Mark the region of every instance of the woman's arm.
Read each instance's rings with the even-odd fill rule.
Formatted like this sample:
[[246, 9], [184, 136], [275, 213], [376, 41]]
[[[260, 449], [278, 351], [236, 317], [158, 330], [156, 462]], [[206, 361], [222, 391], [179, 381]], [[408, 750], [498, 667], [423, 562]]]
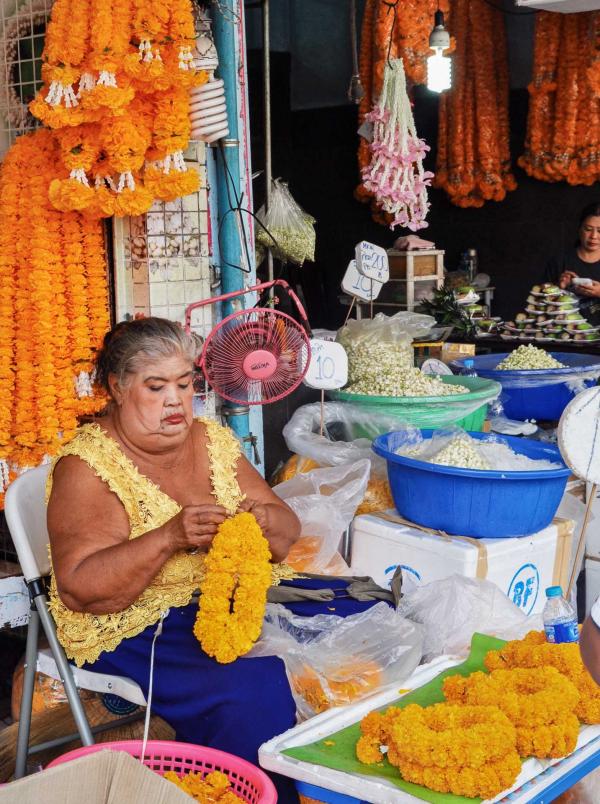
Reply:
[[246, 498], [240, 509], [253, 513], [262, 529], [265, 536], [269, 542], [273, 560], [277, 562], [283, 561], [289, 552], [292, 546], [300, 536], [300, 523], [297, 516], [285, 502], [279, 499], [266, 482], [246, 458], [242, 456], [238, 463], [238, 482]]
[[121, 503], [108, 487], [85, 463], [75, 456], [67, 456], [59, 461], [54, 470], [52, 491], [48, 507], [48, 525], [52, 558], [59, 596], [66, 606], [75, 611], [104, 614], [120, 611], [133, 603], [152, 581], [166, 561], [177, 551], [187, 549], [207, 549], [219, 525], [226, 517], [225, 510], [214, 505], [188, 506], [161, 527], [152, 530], [133, 540], [129, 539], [129, 520]]
[[585, 621], [581, 632], [579, 641], [581, 657], [585, 665], [597, 684], [600, 684], [600, 629], [589, 615]]

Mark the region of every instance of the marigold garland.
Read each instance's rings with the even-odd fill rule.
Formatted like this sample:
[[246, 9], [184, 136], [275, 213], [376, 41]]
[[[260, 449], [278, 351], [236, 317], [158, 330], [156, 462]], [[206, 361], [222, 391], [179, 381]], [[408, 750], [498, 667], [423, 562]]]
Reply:
[[471, 705], [495, 705], [504, 712], [517, 730], [517, 749], [520, 756], [534, 756], [540, 758], [558, 758], [574, 750], [578, 736], [579, 722], [573, 711], [579, 700], [579, 694], [575, 686], [554, 667], [548, 666], [532, 669], [515, 668], [508, 670], [496, 669], [489, 674], [477, 672], [466, 678], [458, 675], [445, 678], [442, 691], [449, 702]]
[[[93, 350], [99, 344], [109, 324], [104, 243], [100, 224], [96, 221], [85, 221], [76, 213], [60, 213], [48, 201], [48, 186], [60, 163], [58, 142], [50, 131], [39, 130], [33, 134], [20, 136], [7, 153], [0, 171], [0, 229], [3, 248], [0, 269], [4, 284], [0, 330], [0, 464], [2, 470], [0, 493], [4, 490], [7, 480], [53, 453], [61, 441], [70, 437], [76, 428], [78, 414], [98, 408], [102, 401], [92, 398], [90, 382], [81, 382], [83, 373], [89, 375]], [[89, 233], [91, 243], [84, 249], [84, 226]]]
[[[456, 50], [453, 57], [453, 84], [451, 89], [442, 95], [440, 102], [436, 174], [434, 185], [445, 190], [453, 204], [462, 207], [480, 207], [488, 200], [501, 201], [516, 185], [511, 169], [508, 141], [509, 122], [508, 113], [508, 66], [504, 18], [501, 12], [482, 0], [459, 0], [453, 5], [450, 27], [456, 41]], [[477, 45], [481, 41], [494, 41], [494, 47], [482, 48]]]
[[[82, 211], [89, 217], [141, 215], [157, 200], [171, 200], [199, 189], [198, 173], [186, 167], [183, 154], [190, 140], [189, 87], [206, 82], [208, 73], [197, 70], [191, 53], [195, 35], [191, 0], [169, 0], [168, 4], [157, 0], [56, 0], [48, 30], [43, 58], [42, 75], [45, 85], [29, 106], [32, 113], [56, 132], [61, 142], [62, 166], [70, 168], [67, 176], [55, 176], [48, 186], [51, 203], [61, 211]], [[148, 167], [148, 181], [145, 185], [144, 166]]]
[[600, 19], [597, 12], [589, 12], [572, 15], [558, 15], [541, 11], [536, 17], [533, 72], [533, 77], [529, 87], [529, 104], [525, 150], [519, 161], [520, 166], [531, 176], [544, 181], [565, 181], [573, 185], [591, 185], [600, 178]]
[[249, 651], [260, 635], [266, 603], [267, 591], [271, 583], [272, 575], [269, 545], [254, 516], [249, 513], [240, 513], [221, 524], [205, 560], [206, 575], [201, 584], [199, 609], [194, 627], [194, 633], [206, 653], [221, 663], [230, 663]]
[[554, 667], [571, 681], [577, 689], [580, 697], [574, 711], [581, 722], [591, 724], [600, 723], [600, 688], [594, 681], [583, 664], [577, 643], [550, 644], [546, 642], [544, 633], [532, 631], [522, 640], [510, 641], [498, 651], [490, 651], [486, 656], [484, 662], [487, 669], [491, 671], [500, 668], [504, 669], [516, 667], [529, 668]]
[[356, 751], [359, 761], [369, 764], [380, 762], [384, 756], [380, 746], [387, 746], [386, 756], [389, 762], [398, 768], [403, 778], [434, 790], [472, 797], [491, 798], [514, 783], [522, 765], [516, 750], [516, 730], [504, 713], [494, 706], [465, 706], [443, 703], [424, 708], [413, 703], [404, 708], [391, 707], [383, 714], [375, 712], [368, 714], [361, 722], [362, 735], [357, 744]]

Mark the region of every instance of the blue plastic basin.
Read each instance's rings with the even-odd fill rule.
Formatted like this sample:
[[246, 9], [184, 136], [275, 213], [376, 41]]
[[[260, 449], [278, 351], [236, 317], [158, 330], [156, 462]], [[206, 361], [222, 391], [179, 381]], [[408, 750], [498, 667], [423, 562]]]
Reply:
[[[417, 524], [452, 534], [482, 538], [518, 537], [538, 532], [550, 524], [558, 508], [571, 470], [564, 464], [557, 446], [526, 439], [506, 436], [502, 438], [514, 451], [534, 459], [545, 459], [561, 464], [561, 469], [542, 471], [483, 471], [436, 465], [395, 454], [395, 450], [403, 443], [403, 432], [392, 432], [375, 438], [372, 450], [387, 460], [388, 478], [396, 508], [403, 517]], [[481, 440], [489, 438], [487, 434], [471, 432], [471, 437]], [[431, 438], [433, 430], [421, 430], [423, 438]]]
[[[582, 372], [596, 367], [600, 368], [600, 355], [593, 355], [551, 352], [552, 356], [567, 367], [562, 369], [522, 370], [512, 371], [496, 370], [496, 366], [506, 357], [507, 353], [483, 355], [465, 359], [473, 360], [475, 370], [478, 376], [499, 382], [503, 388], [501, 399], [506, 417], [515, 419], [558, 420], [564, 409], [577, 393], [565, 383], [552, 383], [552, 377], [559, 373], [568, 375], [570, 380], [577, 381]], [[451, 362], [453, 370], [459, 372], [463, 366], [464, 359]], [[535, 382], [534, 386], [514, 387], [524, 380], [530, 382]], [[590, 387], [596, 384], [596, 379], [583, 380], [585, 387]]]

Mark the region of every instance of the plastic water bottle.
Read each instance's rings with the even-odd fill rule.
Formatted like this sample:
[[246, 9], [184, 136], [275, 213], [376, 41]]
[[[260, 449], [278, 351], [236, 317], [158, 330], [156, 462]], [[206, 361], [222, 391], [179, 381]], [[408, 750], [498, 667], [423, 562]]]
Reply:
[[477, 377], [477, 372], [476, 372], [473, 359], [464, 359], [463, 366], [460, 372], [461, 377], [462, 376]]
[[542, 613], [547, 642], [556, 644], [570, 642], [579, 642], [579, 632], [576, 612], [570, 604], [562, 595], [562, 588], [558, 586], [553, 586], [546, 589], [547, 602]]

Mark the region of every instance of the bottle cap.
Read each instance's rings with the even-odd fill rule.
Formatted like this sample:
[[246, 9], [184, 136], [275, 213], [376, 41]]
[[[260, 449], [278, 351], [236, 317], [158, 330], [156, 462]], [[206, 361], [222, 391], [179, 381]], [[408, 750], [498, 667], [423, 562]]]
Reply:
[[562, 586], [552, 586], [545, 589], [546, 596], [549, 598], [560, 596], [562, 596]]
[[465, 359], [464, 362], [464, 367], [467, 368], [473, 368], [474, 366], [474, 360], [472, 359]]

